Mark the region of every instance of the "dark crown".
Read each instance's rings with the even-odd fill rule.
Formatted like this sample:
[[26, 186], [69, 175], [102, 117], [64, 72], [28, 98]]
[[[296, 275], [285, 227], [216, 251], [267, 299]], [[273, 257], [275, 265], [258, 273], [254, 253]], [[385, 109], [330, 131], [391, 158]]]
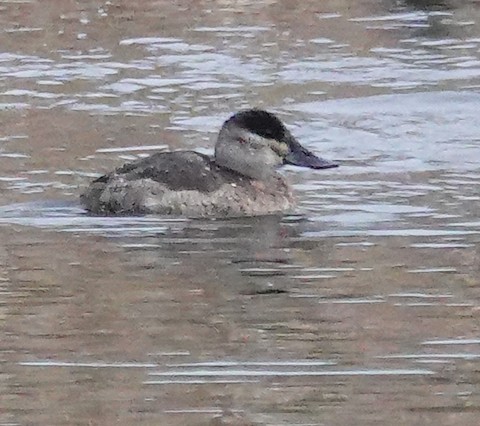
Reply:
[[240, 127], [245, 129], [262, 137], [281, 141], [285, 137], [287, 130], [281, 121], [275, 115], [264, 110], [256, 109], [251, 109], [242, 111], [241, 111], [232, 116], [228, 121], [234, 123]]

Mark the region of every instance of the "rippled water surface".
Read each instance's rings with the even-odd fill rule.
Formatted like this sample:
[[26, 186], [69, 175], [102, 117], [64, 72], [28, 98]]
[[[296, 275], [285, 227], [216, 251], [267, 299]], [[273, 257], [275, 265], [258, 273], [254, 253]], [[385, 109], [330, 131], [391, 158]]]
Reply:
[[[0, 425], [128, 424], [169, 425], [477, 425], [480, 412], [480, 217], [480, 5], [477, 1], [434, 0], [229, 1], [129, 1], [0, 0], [0, 367]], [[285, 174], [294, 186], [299, 204], [296, 215], [228, 220], [196, 220], [154, 217], [101, 218], [88, 216], [79, 206], [78, 195], [91, 179], [124, 162], [161, 150], [190, 149], [211, 153], [218, 127], [233, 111], [255, 105], [276, 112], [305, 145], [342, 165], [336, 170], [317, 171], [286, 168]]]

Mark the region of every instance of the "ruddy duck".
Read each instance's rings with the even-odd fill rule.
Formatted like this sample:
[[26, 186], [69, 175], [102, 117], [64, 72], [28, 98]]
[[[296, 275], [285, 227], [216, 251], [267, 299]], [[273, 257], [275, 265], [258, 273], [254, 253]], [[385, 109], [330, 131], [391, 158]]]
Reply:
[[303, 147], [275, 115], [259, 108], [237, 112], [224, 123], [219, 133], [213, 158], [193, 151], [183, 151], [160, 153], [127, 164], [93, 181], [81, 196], [81, 200], [86, 209], [95, 214], [111, 215], [144, 214], [179, 215], [191, 217], [230, 217], [263, 215], [289, 212], [294, 206], [294, 200], [290, 189], [284, 178], [276, 172], [277, 167], [288, 164], [315, 169], [335, 168], [336, 164], [318, 157]]

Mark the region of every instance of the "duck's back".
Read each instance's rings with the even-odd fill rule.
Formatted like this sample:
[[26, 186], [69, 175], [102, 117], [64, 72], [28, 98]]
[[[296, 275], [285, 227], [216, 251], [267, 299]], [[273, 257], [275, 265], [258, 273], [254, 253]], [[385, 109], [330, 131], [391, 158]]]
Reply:
[[145, 214], [149, 213], [183, 215], [193, 217], [220, 217], [254, 215], [278, 213], [289, 209], [294, 205], [288, 186], [280, 176], [275, 176], [269, 184], [257, 181], [216, 165], [210, 157], [191, 151], [181, 151], [166, 153], [158, 153], [125, 165], [95, 180], [80, 197], [86, 209], [96, 214]]

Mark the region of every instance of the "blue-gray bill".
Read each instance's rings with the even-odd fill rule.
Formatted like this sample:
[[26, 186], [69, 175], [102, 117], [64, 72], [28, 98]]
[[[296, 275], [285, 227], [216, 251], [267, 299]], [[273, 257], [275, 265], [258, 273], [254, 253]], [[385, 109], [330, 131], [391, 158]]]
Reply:
[[338, 167], [338, 164], [335, 163], [317, 156], [312, 152], [308, 150], [295, 141], [295, 143], [290, 143], [290, 150], [284, 160], [284, 163], [302, 167], [306, 167], [314, 169], [325, 169], [329, 168]]

